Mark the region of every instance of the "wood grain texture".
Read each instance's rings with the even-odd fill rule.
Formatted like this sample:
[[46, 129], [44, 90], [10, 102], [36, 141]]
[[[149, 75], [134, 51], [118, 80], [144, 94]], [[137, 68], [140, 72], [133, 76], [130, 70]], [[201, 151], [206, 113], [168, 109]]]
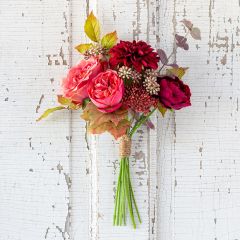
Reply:
[[9, 1], [0, 1], [0, 10], [1, 32], [0, 45], [1, 59], [0, 63], [1, 93], [1, 112], [0, 135], [1, 146], [0, 153], [0, 239], [4, 240], [43, 239], [54, 239], [61, 240], [70, 238], [69, 223], [69, 189], [71, 185], [71, 177], [69, 173], [70, 125], [68, 112], [63, 112], [50, 117], [47, 121], [36, 123], [37, 117], [47, 108], [56, 104], [55, 97], [61, 77], [65, 74], [69, 64], [68, 43], [69, 33], [68, 25], [69, 13], [69, 1], [60, 1], [57, 5], [51, 1], [17, 1], [11, 0]]
[[[61, 0], [57, 2], [41, 0], [0, 1], [1, 36], [0, 41], [1, 60], [0, 65], [1, 88], [0, 159], [0, 240], [54, 240], [80, 239], [99, 240], [115, 239], [142, 240], [235, 240], [240, 239], [239, 176], [240, 143], [239, 128], [239, 94], [240, 20], [239, 16], [240, 4], [238, 0], [225, 1], [207, 0], [192, 1], [188, 0], [115, 0], [111, 1], [103, 0]], [[175, 33], [184, 34], [185, 30], [180, 22], [183, 18], [190, 19], [202, 31], [202, 41], [195, 41], [189, 37], [190, 51], [176, 50], [172, 59], [182, 66], [191, 67], [184, 79], [192, 88], [192, 107], [173, 113], [168, 113], [164, 119], [159, 114], [155, 114], [152, 119], [157, 129], [150, 131], [143, 127], [137, 133], [134, 138], [131, 160], [131, 170], [133, 183], [143, 223], [136, 231], [129, 227], [112, 227], [112, 218], [114, 203], [114, 196], [119, 168], [118, 153], [118, 145], [108, 133], [96, 137], [88, 136], [89, 150], [85, 141], [85, 124], [80, 118], [80, 112], [59, 112], [43, 122], [36, 124], [35, 120], [45, 108], [56, 105], [55, 96], [59, 89], [59, 83], [69, 67], [79, 61], [79, 54], [73, 49], [77, 44], [87, 41], [83, 31], [84, 21], [92, 9], [102, 24], [104, 33], [117, 30], [119, 38], [127, 40], [140, 39], [147, 41], [156, 48], [164, 48], [168, 54], [174, 49], [173, 38]]]
[[[178, 61], [182, 65], [191, 66], [186, 79], [192, 89], [192, 107], [176, 114], [176, 133], [174, 147], [174, 197], [172, 201], [173, 209], [172, 216], [174, 220], [173, 235], [175, 239], [240, 239], [240, 227], [236, 224], [239, 220], [239, 177], [238, 170], [240, 153], [239, 149], [240, 137], [238, 128], [239, 124], [238, 100], [239, 94], [239, 35], [238, 31], [239, 25], [239, 1], [210, 1], [204, 1], [174, 1], [176, 20], [177, 24], [181, 18], [189, 18], [202, 29], [202, 40], [196, 44], [191, 40], [191, 50], [186, 55], [179, 51], [176, 56]], [[176, 24], [177, 31], [183, 31], [180, 25]]]

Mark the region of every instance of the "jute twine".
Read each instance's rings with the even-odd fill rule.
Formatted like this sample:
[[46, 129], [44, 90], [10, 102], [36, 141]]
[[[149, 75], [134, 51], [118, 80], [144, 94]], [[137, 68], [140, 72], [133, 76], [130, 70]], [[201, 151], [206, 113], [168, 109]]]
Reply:
[[119, 155], [121, 158], [125, 157], [129, 157], [131, 153], [131, 138], [130, 140], [129, 136], [125, 135], [123, 135], [120, 140], [119, 151]]

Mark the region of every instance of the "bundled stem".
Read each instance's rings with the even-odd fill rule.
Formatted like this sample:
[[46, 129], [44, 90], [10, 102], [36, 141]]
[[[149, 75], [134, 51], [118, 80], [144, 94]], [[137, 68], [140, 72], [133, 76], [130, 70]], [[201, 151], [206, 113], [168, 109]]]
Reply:
[[114, 226], [119, 226], [126, 225], [126, 214], [127, 208], [130, 215], [130, 217], [134, 230], [136, 227], [136, 223], [134, 214], [136, 212], [139, 223], [141, 223], [141, 220], [134, 194], [131, 182], [129, 164], [129, 159], [131, 147], [131, 139], [133, 135], [141, 125], [147, 121], [147, 120], [152, 114], [156, 109], [153, 109], [147, 116], [143, 115], [137, 120], [135, 124], [132, 128], [128, 133], [128, 134], [123, 136], [121, 140], [120, 147], [120, 170], [119, 174], [117, 187], [115, 199], [115, 204], [113, 222]]

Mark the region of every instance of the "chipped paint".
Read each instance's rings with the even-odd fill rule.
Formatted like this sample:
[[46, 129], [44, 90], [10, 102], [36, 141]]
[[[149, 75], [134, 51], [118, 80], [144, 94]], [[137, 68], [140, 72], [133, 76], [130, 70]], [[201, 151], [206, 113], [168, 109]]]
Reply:
[[63, 170], [63, 167], [60, 163], [57, 165], [57, 169], [59, 172], [60, 175]]
[[222, 65], [226, 65], [227, 61], [227, 55], [225, 54], [221, 60], [222, 61], [220, 61]]
[[[66, 40], [70, 34], [65, 27], [64, 11], [68, 24], [71, 17], [71, 7], [69, 1], [62, 0], [54, 4], [49, 1], [2, 1], [0, 18], [2, 27], [1, 33], [4, 37], [0, 39], [1, 57], [5, 60], [0, 62], [1, 84], [2, 95], [0, 101], [1, 113], [0, 140], [1, 144], [0, 153], [1, 183], [4, 187], [0, 187], [1, 217], [0, 224], [1, 238], [8, 239], [43, 240], [62, 239], [62, 235], [56, 227], [58, 226], [65, 231], [65, 239], [70, 240], [71, 229], [67, 227], [69, 221], [68, 204], [70, 200], [69, 179], [67, 185], [63, 172], [70, 173], [70, 165], [68, 156], [70, 151], [70, 147], [65, 137], [70, 135], [70, 113], [64, 114], [55, 121], [49, 120], [36, 123], [36, 119], [48, 107], [57, 103], [51, 89], [58, 89], [60, 80], [67, 70], [66, 62], [69, 56], [69, 44]], [[64, 165], [64, 171], [60, 168], [59, 164]], [[57, 62], [61, 63], [55, 66]]]
[[50, 228], [51, 227], [47, 227], [44, 237], [46, 239], [47, 239]]
[[68, 188], [70, 190], [71, 189], [72, 181], [69, 175], [70, 174], [64, 173], [65, 180]]
[[[111, 1], [69, 1], [64, 0], [53, 6], [49, 1], [17, 3], [12, 15], [8, 15], [8, 28], [3, 18], [3, 34], [9, 39], [9, 50], [3, 52], [4, 61], [1, 66], [3, 95], [1, 103], [3, 117], [0, 132], [0, 136], [4, 144], [0, 150], [4, 157], [1, 164], [4, 193], [1, 202], [5, 204], [2, 213], [9, 221], [1, 226], [2, 235], [9, 239], [26, 238], [38, 240], [39, 236], [46, 239], [90, 239], [94, 240], [119, 239], [155, 240], [160, 239], [240, 239], [240, 233], [235, 222], [239, 222], [238, 191], [239, 128], [239, 65], [240, 47], [239, 13], [240, 1], [227, 2], [222, 0], [196, 1], [185, 0], [155, 1], [149, 0]], [[155, 131], [143, 129], [139, 130], [133, 140], [131, 164], [132, 179], [143, 222], [137, 230], [112, 228], [113, 196], [119, 168], [118, 153], [118, 146], [110, 137], [105, 135], [89, 140], [91, 148], [87, 149], [84, 140], [84, 123], [79, 121], [79, 113], [67, 113], [56, 121], [46, 121], [37, 125], [33, 120], [42, 111], [43, 91], [45, 94], [45, 101], [51, 102], [49, 95], [66, 71], [67, 67], [78, 61], [78, 55], [71, 52], [72, 46], [86, 40], [82, 29], [85, 17], [93, 9], [104, 24], [104, 32], [118, 30], [119, 37], [141, 39], [163, 48], [170, 53], [174, 47], [173, 61], [178, 61], [181, 65], [191, 67], [185, 79], [192, 89], [192, 107], [176, 113], [167, 113], [165, 118], [154, 116]], [[189, 37], [190, 50], [187, 54], [181, 50], [176, 51], [173, 41], [173, 35], [184, 30], [179, 22], [184, 18], [192, 20], [202, 31], [202, 40], [192, 45]], [[15, 72], [9, 73], [9, 64], [13, 65]], [[29, 24], [29, 19], [33, 16], [40, 16]], [[7, 48], [6, 43], [2, 42], [3, 49]], [[9, 113], [9, 108], [14, 115], [14, 119]], [[35, 221], [26, 221], [33, 216]], [[46, 215], [35, 214], [44, 211]], [[21, 231], [29, 228], [35, 231]], [[38, 229], [33, 225], [39, 222]], [[15, 34], [9, 34], [10, 28]], [[19, 84], [13, 84], [17, 78]], [[12, 232], [12, 226], [18, 230]], [[10, 7], [7, 2], [3, 7]], [[22, 163], [16, 164], [16, 159]]]
[[38, 104], [36, 108], [36, 112], [37, 114], [39, 109], [40, 109], [42, 102], [44, 98], [44, 94], [42, 94], [39, 100]]

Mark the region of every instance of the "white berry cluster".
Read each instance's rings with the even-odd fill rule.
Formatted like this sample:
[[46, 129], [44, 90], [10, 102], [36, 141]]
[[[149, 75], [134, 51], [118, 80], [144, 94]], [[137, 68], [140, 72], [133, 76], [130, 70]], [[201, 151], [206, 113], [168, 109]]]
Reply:
[[144, 86], [146, 90], [150, 95], [154, 95], [158, 94], [159, 90], [160, 92], [160, 87], [158, 83], [157, 82], [157, 78], [155, 77], [149, 76], [147, 77], [146, 77], [143, 83]]
[[102, 48], [103, 47], [99, 45], [95, 45], [93, 46], [87, 50], [84, 54], [85, 58], [88, 58], [94, 56], [102, 55], [106, 54], [106, 49]]
[[132, 69], [126, 66], [123, 66], [119, 68], [118, 73], [119, 77], [125, 80], [130, 80], [132, 77], [132, 73], [133, 73]]

